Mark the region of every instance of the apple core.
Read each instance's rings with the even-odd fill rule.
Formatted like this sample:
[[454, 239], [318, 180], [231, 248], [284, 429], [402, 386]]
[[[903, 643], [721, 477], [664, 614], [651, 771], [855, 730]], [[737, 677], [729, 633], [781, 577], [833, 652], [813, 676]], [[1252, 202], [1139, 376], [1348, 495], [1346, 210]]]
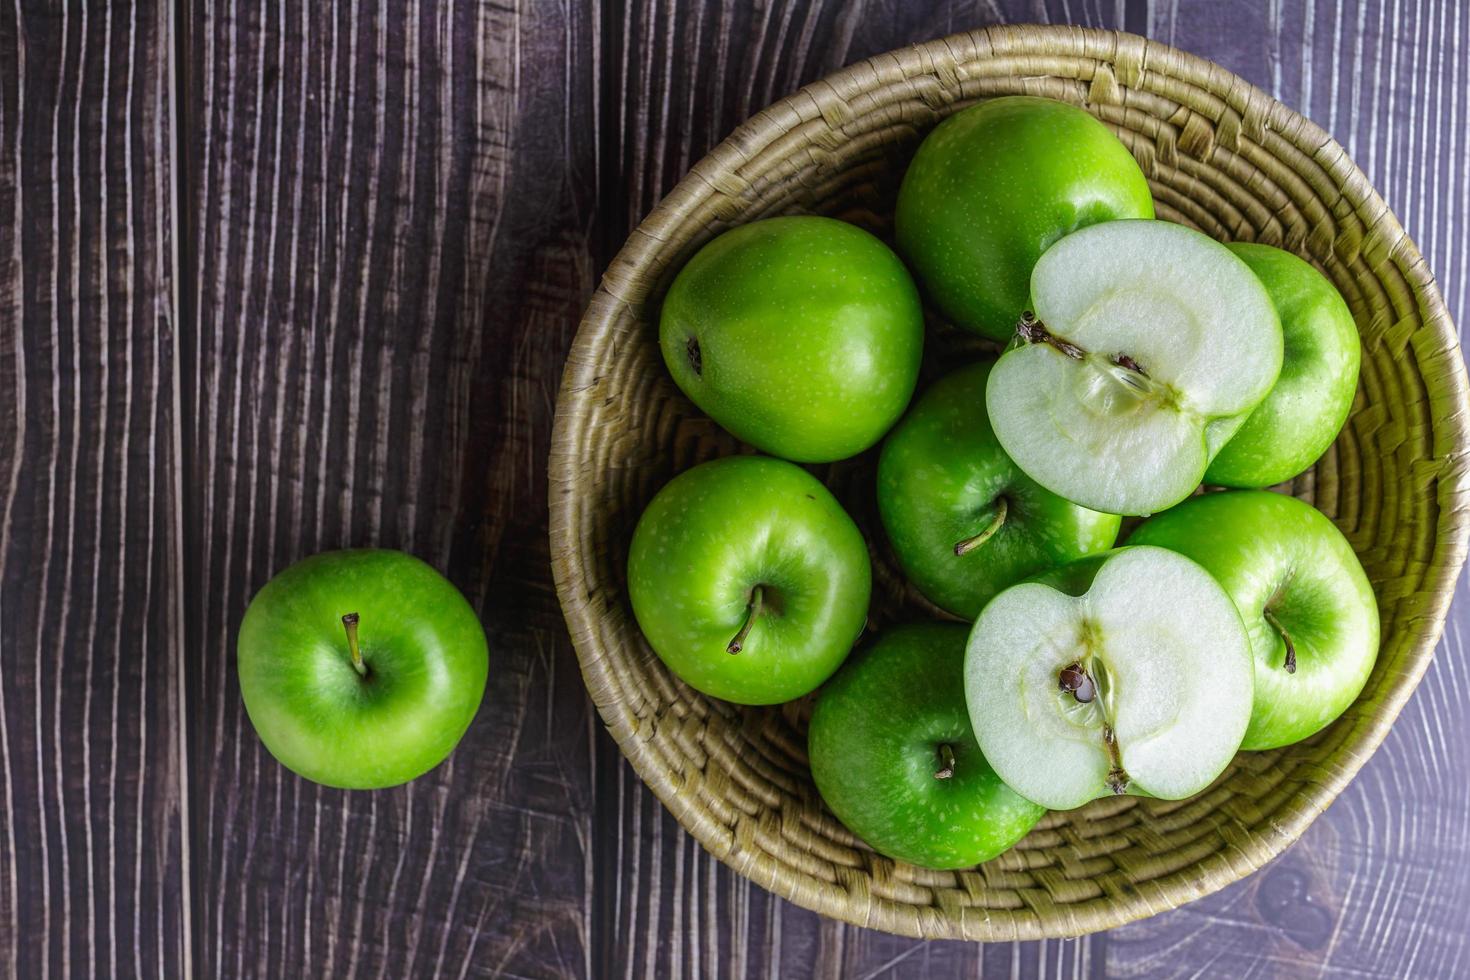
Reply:
[[1251, 713], [1252, 673], [1249, 641], [1240, 615], [1222, 587], [1197, 563], [1159, 547], [1135, 547], [1083, 559], [1003, 591], [984, 608], [970, 635], [965, 666], [965, 686], [970, 716], [980, 747], [1001, 778], [1024, 797], [1051, 809], [1072, 809], [1100, 796], [1130, 794], [1179, 799], [1197, 793], [1219, 775], [1240, 746]]
[[1280, 322], [1265, 290], [1246, 264], [1218, 242], [1188, 228], [1162, 221], [1123, 220], [1093, 225], [1060, 239], [1043, 254], [1031, 273], [1030, 313], [1020, 316], [1015, 339], [991, 371], [985, 401], [994, 433], [1008, 456], [1037, 484], [1081, 506], [1107, 513], [1145, 516], [1183, 501], [1199, 484], [1211, 459], [1270, 390], [1282, 367], [1283, 345]]

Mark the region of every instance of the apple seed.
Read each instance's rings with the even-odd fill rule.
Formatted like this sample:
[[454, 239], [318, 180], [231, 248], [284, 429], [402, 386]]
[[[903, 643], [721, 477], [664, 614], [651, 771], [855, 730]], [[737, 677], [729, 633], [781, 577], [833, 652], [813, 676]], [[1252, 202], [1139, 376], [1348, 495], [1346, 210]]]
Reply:
[[1078, 663], [1074, 662], [1063, 669], [1059, 675], [1059, 686], [1062, 691], [1072, 694], [1076, 701], [1084, 704], [1091, 703], [1096, 695], [1096, 686], [1093, 680]]
[[1139, 365], [1137, 361], [1130, 356], [1124, 353], [1118, 353], [1112, 358], [1112, 362], [1116, 365], [1135, 372], [1148, 378], [1147, 372]]

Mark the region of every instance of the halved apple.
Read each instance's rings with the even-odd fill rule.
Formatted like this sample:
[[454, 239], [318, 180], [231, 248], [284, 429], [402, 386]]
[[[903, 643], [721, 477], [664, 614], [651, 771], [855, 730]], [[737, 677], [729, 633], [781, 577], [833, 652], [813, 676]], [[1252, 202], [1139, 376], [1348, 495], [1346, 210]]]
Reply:
[[984, 608], [971, 633], [965, 660], [965, 690], [972, 726], [983, 753], [1002, 780], [1027, 799], [1050, 809], [1072, 809], [1104, 795], [1125, 793], [1179, 800], [1202, 790], [1220, 774], [1241, 745], [1253, 707], [1253, 663], [1248, 636], [1232, 600], [1206, 570], [1182, 555], [1157, 547], [1139, 545], [1088, 558], [1002, 592]]
[[1181, 501], [1198, 486], [1211, 459], [1271, 389], [1282, 367], [1282, 329], [1268, 294], [1247, 265], [1218, 242], [1185, 227], [1160, 221], [1124, 220], [1092, 226], [1061, 239], [1041, 257], [1030, 280], [1034, 312], [1021, 315], [1015, 341], [993, 369], [987, 389], [987, 409], [1001, 446], [1030, 478], [1055, 493], [1092, 510], [1125, 515], [1151, 514]]

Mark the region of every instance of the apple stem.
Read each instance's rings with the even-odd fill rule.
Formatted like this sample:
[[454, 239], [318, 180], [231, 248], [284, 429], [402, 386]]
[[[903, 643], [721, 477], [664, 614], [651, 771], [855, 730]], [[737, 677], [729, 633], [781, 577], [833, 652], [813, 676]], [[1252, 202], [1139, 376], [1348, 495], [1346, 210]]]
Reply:
[[1006, 497], [1002, 496], [996, 499], [995, 512], [987, 526], [977, 534], [956, 543], [953, 548], [955, 556], [962, 556], [986, 543], [1003, 525], [1007, 517], [1008, 503]]
[[1050, 333], [1042, 322], [1035, 316], [1034, 312], [1027, 310], [1022, 313], [1016, 327], [1018, 336], [1027, 343], [1045, 343], [1072, 359], [1083, 360], [1088, 353], [1080, 347]]
[[748, 606], [746, 618], [738, 632], [727, 646], [727, 652], [731, 654], [739, 654], [743, 648], [744, 643], [763, 607], [763, 586], [755, 585]]
[[1111, 725], [1103, 725], [1103, 739], [1110, 763], [1110, 769], [1106, 778], [1108, 788], [1115, 795], [1122, 795], [1126, 792], [1131, 779], [1121, 765], [1121, 757], [1118, 749], [1116, 735]]
[[1275, 615], [1271, 610], [1267, 609], [1262, 612], [1265, 619], [1280, 635], [1285, 645], [1285, 656], [1283, 666], [1287, 673], [1294, 674], [1297, 669], [1297, 659], [1294, 644], [1288, 632], [1281, 624]]
[[940, 780], [953, 778], [955, 763], [955, 758], [952, 746], [948, 743], [942, 743], [937, 747], [941, 766], [934, 774], [935, 778]]
[[1110, 768], [1106, 778], [1106, 785], [1114, 795], [1124, 795], [1132, 779], [1123, 767], [1116, 734], [1111, 722], [1109, 708], [1110, 698], [1106, 696], [1105, 682], [1106, 678], [1100, 668], [1096, 681], [1088, 672], [1081, 662], [1074, 662], [1060, 671], [1058, 681], [1060, 690], [1071, 694], [1079, 703], [1088, 704], [1101, 697], [1098, 707], [1103, 719], [1102, 737]]
[[352, 660], [352, 666], [359, 675], [365, 677], [368, 670], [361, 656], [358, 637], [359, 613], [353, 612], [342, 616], [341, 618], [347, 637]]

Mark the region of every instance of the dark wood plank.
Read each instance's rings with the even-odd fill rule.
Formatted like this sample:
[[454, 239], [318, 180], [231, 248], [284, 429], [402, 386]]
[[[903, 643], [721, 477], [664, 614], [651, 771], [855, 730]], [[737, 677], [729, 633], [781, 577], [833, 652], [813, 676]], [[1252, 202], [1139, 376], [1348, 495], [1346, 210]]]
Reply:
[[180, 756], [177, 494], [171, 239], [167, 7], [145, 2], [0, 6], [0, 814], [0, 972], [11, 977], [182, 975], [189, 965], [184, 814], [185, 775]]
[[[763, 893], [704, 854], [646, 791], [589, 714], [545, 570], [544, 454], [559, 365], [594, 276], [639, 218], [708, 147], [760, 106], [850, 60], [912, 41], [1003, 20], [1064, 20], [1147, 31], [1237, 69], [1337, 131], [1418, 234], [1456, 312], [1465, 310], [1465, 218], [1463, 5], [1122, 3], [590, 3], [525, 11], [461, 2], [290, 8], [235, 2], [191, 6], [184, 123], [190, 226], [183, 345], [190, 702], [203, 706], [189, 729], [200, 972], [274, 976], [324, 973], [649, 976], [1179, 975], [1203, 969], [1243, 976], [1349, 969], [1390, 976], [1407, 965], [1448, 976], [1465, 968], [1464, 865], [1470, 801], [1448, 767], [1470, 740], [1458, 629], [1383, 753], [1297, 848], [1262, 874], [1173, 914], [1083, 941], [986, 947], [915, 943], [823, 920]], [[247, 599], [276, 569], [318, 548], [370, 542], [408, 548], [446, 569], [474, 600], [492, 637], [492, 683], [484, 712], [451, 764], [404, 790], [357, 796], [318, 789], [277, 768], [250, 735], [233, 677], [233, 635]]]
[[[593, 915], [597, 948], [610, 976], [771, 976], [796, 977], [1316, 975], [1332, 970], [1374, 976], [1453, 976], [1470, 969], [1470, 879], [1461, 872], [1470, 854], [1470, 786], [1448, 769], [1470, 749], [1470, 703], [1461, 633], [1470, 613], [1458, 611], [1436, 663], [1390, 738], [1349, 791], [1301, 841], [1271, 867], [1210, 898], [1148, 921], [1082, 940], [987, 946], [916, 943], [820, 919], [763, 892], [721, 867], [685, 835], [606, 740], [598, 740], [599, 780], [616, 790], [597, 794], [598, 896]], [[1211, 58], [1300, 108], [1339, 136], [1417, 237], [1458, 320], [1465, 316], [1470, 198], [1464, 141], [1470, 125], [1470, 93], [1464, 51], [1470, 48], [1470, 11], [1465, 3], [1219, 3], [1209, 0], [1014, 3], [896, 2], [843, 5], [816, 1], [764, 5], [632, 3], [604, 39], [605, 103], [621, 107], [602, 152], [614, 182], [608, 237], [618, 240], [706, 150], [762, 105], [854, 59], [934, 36], [1005, 21], [1062, 21], [1136, 30]]]
[[[190, 5], [185, 140], [191, 239], [184, 341], [186, 532], [189, 545], [189, 693], [200, 710], [189, 733], [202, 976], [575, 976], [589, 973], [592, 718], [549, 579], [544, 466], [561, 361], [594, 278], [590, 241], [597, 172], [591, 72], [595, 18], [591, 7], [431, 1], [286, 5], [203, 1]], [[459, 750], [437, 771], [399, 790], [352, 794], [321, 789], [286, 772], [259, 745], [241, 708], [233, 640], [248, 599], [274, 572], [310, 552], [349, 544], [401, 547], [442, 568], [467, 594], [488, 628], [492, 669], [484, 707]]]

